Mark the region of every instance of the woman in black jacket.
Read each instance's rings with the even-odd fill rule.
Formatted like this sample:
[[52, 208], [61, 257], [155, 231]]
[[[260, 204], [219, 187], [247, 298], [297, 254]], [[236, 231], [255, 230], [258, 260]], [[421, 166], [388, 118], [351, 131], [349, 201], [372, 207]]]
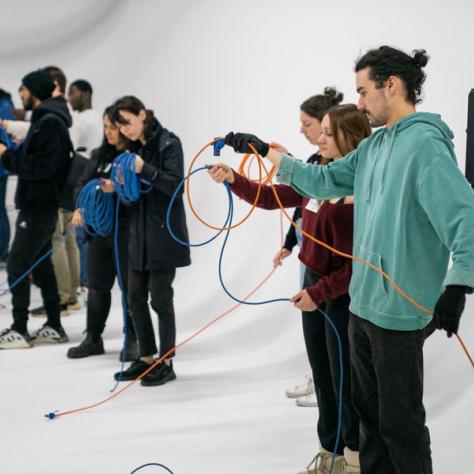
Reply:
[[[102, 336], [111, 305], [111, 291], [116, 277], [114, 231], [107, 236], [89, 236], [88, 268], [89, 272], [86, 336], [79, 346], [70, 348], [67, 353], [67, 357], [73, 359], [82, 358], [94, 355], [105, 354]], [[86, 183], [95, 178], [109, 179], [113, 160], [127, 149], [133, 149], [137, 146], [125, 138], [120, 132], [113, 122], [113, 106], [109, 106], [105, 110], [103, 117], [104, 131], [104, 139], [102, 145], [93, 151], [86, 168], [78, 181], [75, 191], [76, 198]], [[121, 274], [123, 285], [123, 291], [127, 292], [128, 260], [128, 245], [129, 209], [122, 205], [119, 210], [118, 231], [118, 249]], [[125, 357], [125, 361], [138, 360], [138, 348], [131, 318], [128, 314], [128, 334], [125, 355], [121, 353], [120, 358]], [[76, 209], [73, 215], [72, 221], [75, 226], [84, 226], [80, 209]]]
[[[142, 194], [139, 199], [130, 209], [129, 276], [129, 289], [128, 296], [130, 311], [136, 331], [140, 354], [140, 360], [133, 363], [127, 370], [115, 374], [116, 380], [133, 380], [154, 363], [154, 355], [158, 352], [147, 298], [151, 296], [151, 306], [158, 315], [160, 358], [175, 346], [176, 334], [172, 284], [176, 273], [176, 268], [191, 265], [189, 248], [177, 243], [170, 235], [166, 226], [166, 214], [172, 195], [182, 180], [184, 173], [183, 153], [179, 138], [171, 132], [161, 126], [151, 110], [147, 110], [141, 101], [133, 96], [126, 96], [116, 101], [114, 119], [120, 130], [129, 140], [140, 142], [141, 147], [136, 156], [135, 169], [140, 178], [150, 183], [152, 187], [150, 192]], [[166, 359], [146, 375], [140, 382], [145, 386], [160, 385], [176, 378], [172, 363], [173, 352]], [[189, 241], [183, 201], [178, 196], [171, 210], [170, 220], [172, 227], [179, 238], [185, 241]]]

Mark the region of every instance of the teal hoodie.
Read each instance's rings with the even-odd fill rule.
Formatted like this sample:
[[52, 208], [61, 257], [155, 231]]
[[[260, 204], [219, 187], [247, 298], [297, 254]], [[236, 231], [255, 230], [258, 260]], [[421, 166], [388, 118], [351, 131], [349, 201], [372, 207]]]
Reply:
[[[474, 192], [457, 166], [452, 140], [453, 134], [439, 116], [431, 113], [415, 113], [401, 119], [390, 128], [380, 129], [359, 144], [358, 148], [341, 159], [326, 166], [308, 165], [287, 155], [283, 157], [277, 175], [278, 182], [292, 186], [298, 193], [317, 199], [326, 199], [354, 194], [354, 255], [375, 265], [389, 275], [399, 287], [418, 303], [432, 311], [445, 285], [465, 285], [474, 289]], [[350, 311], [382, 328], [398, 330], [416, 330], [425, 327], [431, 321], [431, 316], [418, 309], [399, 294], [385, 278], [366, 265], [353, 260], [353, 273], [349, 290], [351, 300]], [[449, 254], [452, 253], [453, 266], [448, 270]]]

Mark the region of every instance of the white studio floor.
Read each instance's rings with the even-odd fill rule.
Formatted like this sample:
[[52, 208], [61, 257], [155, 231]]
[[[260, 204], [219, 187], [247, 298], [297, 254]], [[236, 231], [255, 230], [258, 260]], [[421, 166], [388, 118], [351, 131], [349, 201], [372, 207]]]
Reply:
[[[65, 356], [67, 349], [81, 340], [85, 322], [85, 310], [80, 310], [62, 320], [71, 340], [69, 344], [37, 347], [30, 350], [4, 351], [0, 354], [1, 375], [0, 404], [2, 411], [0, 430], [0, 474], [127, 474], [140, 465], [151, 462], [166, 464], [175, 474], [241, 474], [292, 474], [302, 469], [314, 454], [317, 442], [315, 432], [317, 409], [299, 407], [284, 395], [285, 389], [297, 383], [308, 371], [298, 314], [284, 303], [255, 307], [240, 308], [179, 351], [175, 363], [177, 380], [161, 387], [146, 388], [136, 385], [105, 405], [88, 411], [49, 421], [43, 415], [54, 410], [67, 410], [94, 403], [108, 396], [113, 385], [112, 374], [119, 369], [118, 354], [121, 344], [121, 319], [118, 292], [115, 288], [113, 308], [105, 334], [106, 355], [79, 360], [68, 360]], [[434, 472], [438, 474], [472, 474], [473, 407], [473, 371], [457, 343], [436, 332], [426, 344], [426, 375], [425, 398], [432, 441]], [[211, 319], [233, 305], [216, 286], [214, 305], [212, 299], [188, 301], [182, 296], [177, 298], [178, 341], [182, 340]], [[467, 345], [474, 350], [474, 298], [470, 297], [462, 322], [462, 334]], [[0, 309], [0, 323], [3, 328], [11, 323], [8, 309]], [[178, 277], [176, 283], [177, 296], [184, 294], [181, 288], [186, 280]], [[30, 319], [30, 331], [42, 324], [43, 319]], [[166, 472], [159, 467], [147, 467], [138, 472]], [[33, 305], [39, 302], [38, 290], [33, 289]], [[4, 297], [1, 302], [9, 306], [9, 297]], [[5, 281], [5, 273], [2, 269], [0, 279]]]

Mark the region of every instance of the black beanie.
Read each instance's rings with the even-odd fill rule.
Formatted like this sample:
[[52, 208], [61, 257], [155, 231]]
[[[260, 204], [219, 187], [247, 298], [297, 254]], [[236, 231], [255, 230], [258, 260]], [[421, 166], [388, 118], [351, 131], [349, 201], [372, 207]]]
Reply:
[[42, 101], [51, 97], [52, 93], [55, 88], [55, 84], [52, 78], [49, 74], [42, 70], [38, 70], [30, 73], [24, 76], [22, 80], [22, 84], [37, 98]]

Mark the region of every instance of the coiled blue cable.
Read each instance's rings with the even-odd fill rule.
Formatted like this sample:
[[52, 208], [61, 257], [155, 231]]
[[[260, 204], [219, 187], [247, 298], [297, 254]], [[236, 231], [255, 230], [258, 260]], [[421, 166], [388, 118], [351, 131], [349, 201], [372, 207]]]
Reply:
[[[150, 183], [140, 179], [136, 173], [135, 168], [136, 153], [124, 152], [115, 158], [113, 162], [110, 179], [111, 179], [114, 189], [122, 202], [128, 204], [137, 201], [142, 193], [145, 193], [151, 191], [152, 187]], [[147, 189], [143, 187], [142, 183], [148, 185]]]
[[92, 179], [84, 186], [79, 195], [76, 202], [76, 208], [81, 209], [81, 214], [86, 230], [90, 235], [94, 236], [98, 235], [104, 237], [111, 233], [113, 225], [113, 197], [112, 193], [105, 193], [100, 187], [101, 179]]

